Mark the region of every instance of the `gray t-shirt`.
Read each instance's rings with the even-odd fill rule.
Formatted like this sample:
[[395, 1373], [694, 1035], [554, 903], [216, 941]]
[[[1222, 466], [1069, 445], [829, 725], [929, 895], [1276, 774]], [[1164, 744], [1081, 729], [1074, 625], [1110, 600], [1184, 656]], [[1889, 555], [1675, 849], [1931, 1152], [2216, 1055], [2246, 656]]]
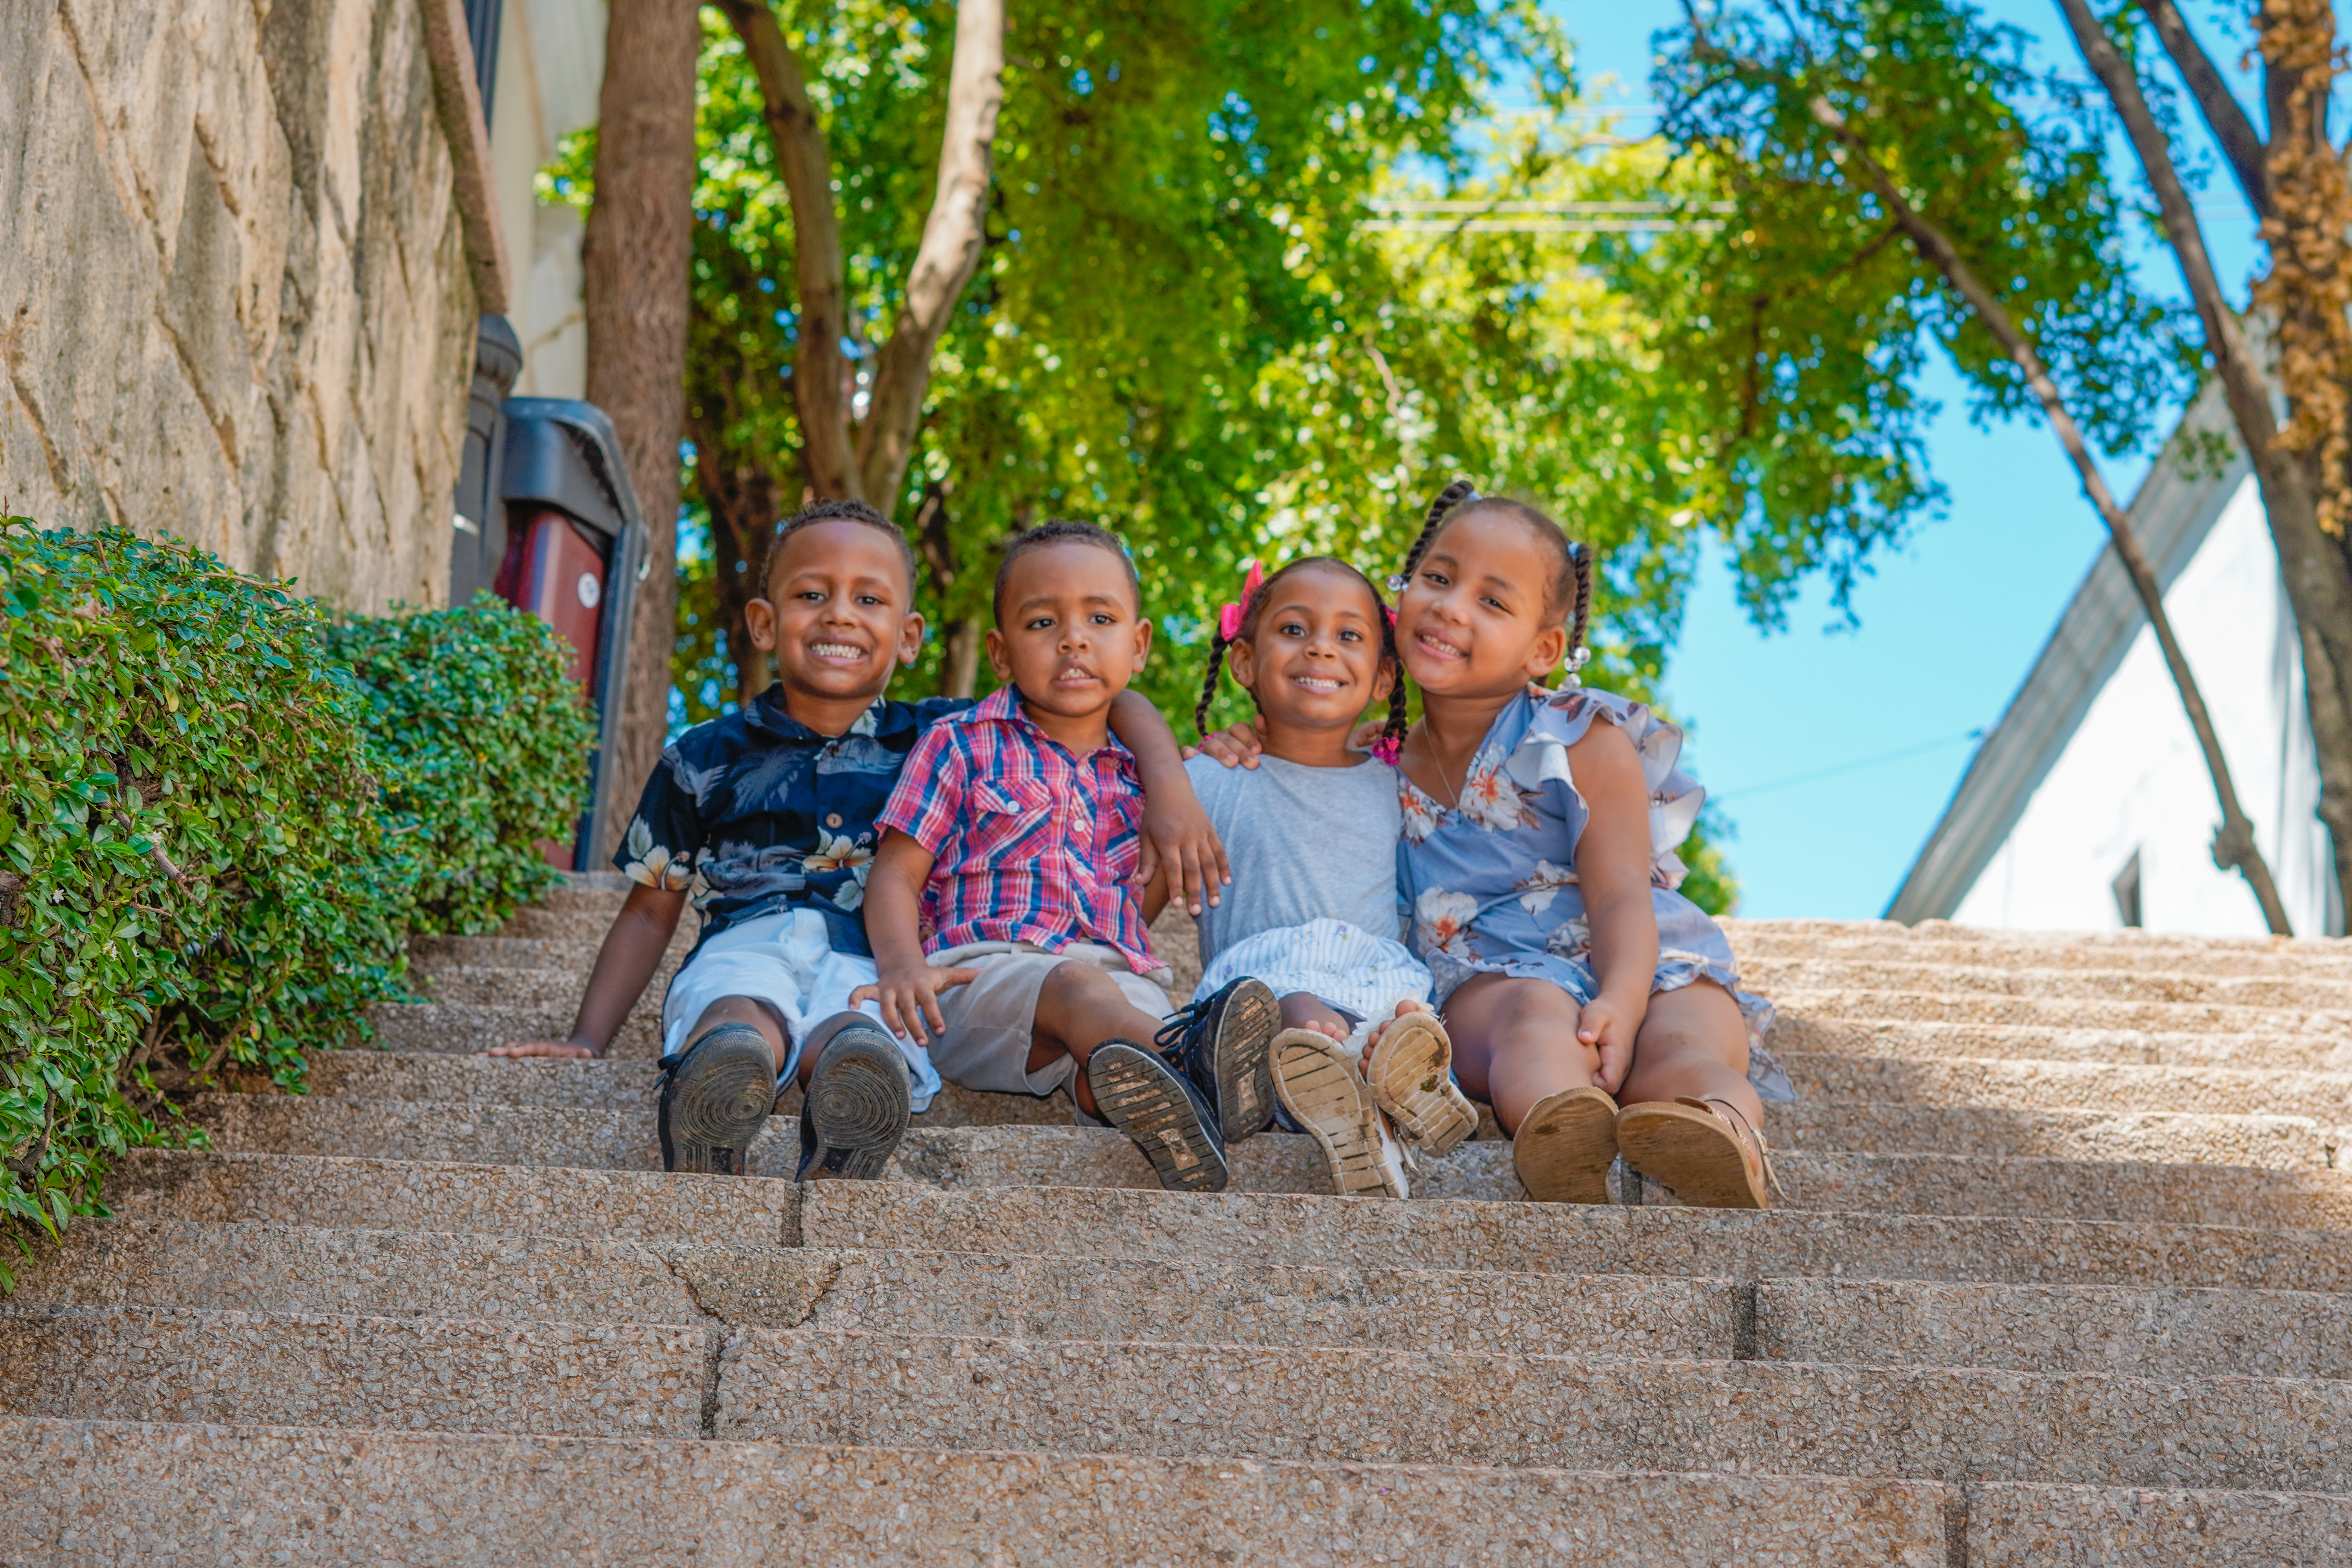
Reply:
[[1320, 917], [1342, 921], [1380, 937], [1397, 938], [1402, 930], [1397, 894], [1397, 849], [1402, 824], [1395, 770], [1373, 758], [1345, 768], [1313, 768], [1265, 756], [1255, 769], [1226, 767], [1203, 755], [1186, 764], [1191, 781], [1224, 846], [1234, 880], [1216, 906], [1204, 908], [1199, 918], [1202, 962], [1212, 961], [1224, 948], [1265, 930], [1299, 925]]

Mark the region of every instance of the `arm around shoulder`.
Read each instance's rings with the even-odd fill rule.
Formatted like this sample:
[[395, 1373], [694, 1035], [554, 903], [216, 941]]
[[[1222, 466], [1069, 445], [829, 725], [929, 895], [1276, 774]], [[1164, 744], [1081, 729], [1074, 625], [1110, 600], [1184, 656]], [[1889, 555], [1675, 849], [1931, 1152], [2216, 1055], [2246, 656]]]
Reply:
[[1134, 880], [1147, 888], [1159, 882], [1161, 902], [1173, 895], [1197, 915], [1203, 903], [1217, 904], [1220, 887], [1230, 884], [1230, 871], [1223, 846], [1193, 788], [1171, 728], [1150, 701], [1130, 689], [1115, 698], [1110, 712], [1110, 727], [1134, 758], [1144, 797], [1140, 855]]

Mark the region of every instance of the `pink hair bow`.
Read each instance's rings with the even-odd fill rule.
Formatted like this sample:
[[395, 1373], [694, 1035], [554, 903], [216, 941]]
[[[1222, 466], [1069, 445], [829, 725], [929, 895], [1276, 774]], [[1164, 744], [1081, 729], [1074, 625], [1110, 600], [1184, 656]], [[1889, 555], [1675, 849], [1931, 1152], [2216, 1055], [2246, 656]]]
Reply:
[[1245, 573], [1241, 598], [1238, 602], [1228, 602], [1221, 607], [1218, 621], [1219, 636], [1230, 643], [1239, 635], [1249, 602], [1263, 586], [1264, 575], [1261, 564], [1254, 558], [1245, 562]]

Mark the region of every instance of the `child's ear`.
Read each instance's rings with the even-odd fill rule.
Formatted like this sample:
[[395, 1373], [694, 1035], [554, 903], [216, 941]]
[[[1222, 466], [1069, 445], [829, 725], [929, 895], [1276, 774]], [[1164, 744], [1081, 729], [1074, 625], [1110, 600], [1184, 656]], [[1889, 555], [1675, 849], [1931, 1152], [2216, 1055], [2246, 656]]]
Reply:
[[1398, 679], [1396, 661], [1385, 656], [1380, 661], [1373, 683], [1371, 699], [1374, 704], [1384, 704], [1394, 690]]
[[1566, 655], [1568, 633], [1564, 626], [1553, 626], [1546, 629], [1536, 640], [1527, 667], [1530, 680], [1542, 682], [1559, 670]]
[[1145, 668], [1152, 641], [1152, 623], [1148, 619], [1139, 616], [1136, 623], [1137, 631], [1136, 643], [1132, 668], [1136, 673], [1139, 673]]
[[763, 596], [751, 599], [745, 607], [746, 627], [755, 646], [761, 650], [772, 650], [777, 646], [775, 606]]
[[926, 625], [925, 618], [919, 612], [910, 612], [905, 618], [900, 630], [898, 659], [902, 665], [912, 667], [919, 658]]
[[1227, 643], [1224, 653], [1226, 670], [1233, 677], [1236, 685], [1246, 690], [1253, 686], [1256, 678], [1254, 645], [1246, 641], [1237, 640]]
[[992, 626], [986, 632], [984, 639], [984, 651], [995, 679], [1000, 685], [1012, 682], [1013, 674], [1006, 641], [1001, 629]]

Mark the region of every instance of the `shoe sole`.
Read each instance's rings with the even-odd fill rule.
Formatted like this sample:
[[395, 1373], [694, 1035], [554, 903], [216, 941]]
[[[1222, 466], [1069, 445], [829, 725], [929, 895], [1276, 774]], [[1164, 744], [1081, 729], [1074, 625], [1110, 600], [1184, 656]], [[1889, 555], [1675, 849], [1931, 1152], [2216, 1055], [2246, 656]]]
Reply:
[[661, 1127], [669, 1171], [694, 1174], [742, 1175], [746, 1149], [766, 1124], [776, 1094], [774, 1060], [766, 1041], [752, 1030], [704, 1037], [664, 1088], [660, 1104]]
[[1770, 1207], [1762, 1177], [1749, 1174], [1738, 1135], [1714, 1113], [1666, 1103], [1647, 1103], [1626, 1108], [1618, 1118], [1616, 1138], [1629, 1166], [1671, 1190], [1681, 1204], [1692, 1207], [1759, 1209]]
[[1276, 1102], [1272, 1043], [1280, 1028], [1279, 1004], [1268, 987], [1253, 978], [1243, 981], [1229, 995], [1221, 1016], [1211, 1056], [1216, 1078], [1218, 1123], [1229, 1147], [1270, 1125]]
[[[860, 1030], [836, 1036], [824, 1047], [813, 1071], [802, 1113], [810, 1119], [814, 1143], [807, 1176], [869, 1180], [881, 1177], [910, 1124], [911, 1091], [904, 1059], [893, 1044]], [[835, 1155], [840, 1163], [827, 1169], [827, 1161]]]
[[1451, 1042], [1435, 1015], [1415, 1012], [1389, 1022], [1372, 1050], [1369, 1074], [1371, 1092], [1377, 1104], [1393, 1119], [1399, 1132], [1423, 1152], [1435, 1156], [1446, 1154], [1476, 1131], [1476, 1113], [1451, 1077]]
[[1377, 1114], [1343, 1052], [1325, 1036], [1309, 1030], [1285, 1030], [1273, 1043], [1276, 1089], [1282, 1103], [1316, 1140], [1327, 1158], [1334, 1193], [1342, 1197], [1391, 1194], [1372, 1117]]
[[1585, 1087], [1558, 1092], [1540, 1100], [1521, 1123], [1513, 1140], [1515, 1167], [1530, 1198], [1542, 1203], [1608, 1204], [1607, 1170], [1619, 1153], [1618, 1114], [1614, 1100], [1598, 1088]]
[[1226, 1188], [1231, 1176], [1223, 1155], [1173, 1071], [1153, 1054], [1124, 1042], [1109, 1042], [1097, 1048], [1087, 1061], [1088, 1083], [1099, 1113], [1136, 1144], [1151, 1164], [1163, 1190], [1187, 1192], [1219, 1192]]

